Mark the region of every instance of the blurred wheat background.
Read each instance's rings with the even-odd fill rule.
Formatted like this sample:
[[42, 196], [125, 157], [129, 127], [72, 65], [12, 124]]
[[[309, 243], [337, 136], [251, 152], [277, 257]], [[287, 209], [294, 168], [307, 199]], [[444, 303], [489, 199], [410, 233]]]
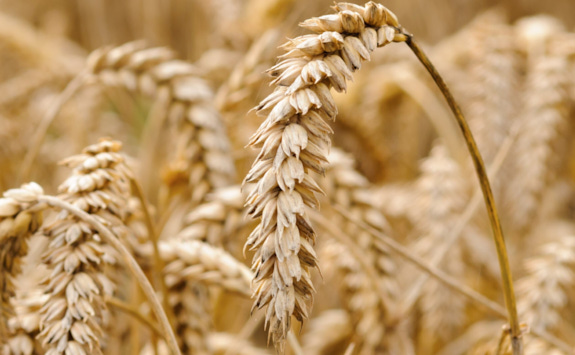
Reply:
[[[486, 210], [465, 144], [442, 95], [405, 44], [392, 42], [393, 32], [351, 78], [350, 54], [342, 60], [326, 54], [328, 44], [339, 43], [337, 32], [306, 54], [325, 58], [309, 76], [317, 79], [301, 92], [333, 87], [336, 93], [296, 99], [290, 122], [280, 128], [258, 116], [284, 115], [278, 95], [296, 80], [291, 68], [303, 57], [279, 57], [303, 42], [286, 41], [311, 32], [297, 25], [312, 17], [334, 13], [332, 1], [274, 0], [18, 0], [0, 0], [0, 191], [6, 191], [0, 201], [0, 348], [3, 354], [171, 354], [169, 332], [181, 354], [221, 355], [260, 354], [423, 354], [511, 354], [499, 267]], [[420, 42], [446, 80], [465, 113], [489, 172], [507, 242], [526, 354], [574, 354], [575, 339], [575, 1], [569, 0], [534, 1], [530, 0], [390, 0], [383, 3]], [[270, 239], [262, 238], [271, 214], [279, 221], [288, 209], [285, 233], [275, 224]], [[355, 57], [364, 59], [364, 31]], [[282, 191], [288, 191], [298, 191], [299, 200], [289, 200]], [[266, 187], [268, 171], [278, 179]], [[277, 285], [288, 278], [294, 285]]]

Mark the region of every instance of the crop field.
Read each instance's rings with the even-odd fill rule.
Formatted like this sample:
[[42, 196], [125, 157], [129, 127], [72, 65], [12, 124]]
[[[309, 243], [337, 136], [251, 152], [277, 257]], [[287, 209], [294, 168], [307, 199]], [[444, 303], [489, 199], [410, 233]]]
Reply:
[[571, 0], [436, 0], [339, 3], [325, 0], [0, 0], [0, 355], [437, 355], [575, 355], [575, 2]]

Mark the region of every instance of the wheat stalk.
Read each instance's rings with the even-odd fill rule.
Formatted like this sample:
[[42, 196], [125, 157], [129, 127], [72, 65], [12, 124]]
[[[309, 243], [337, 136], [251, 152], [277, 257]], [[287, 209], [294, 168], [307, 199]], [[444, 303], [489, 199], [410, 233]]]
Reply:
[[413, 39], [413, 35], [403, 32], [407, 38], [406, 43], [432, 77], [449, 105], [461, 130], [473, 162], [483, 195], [493, 233], [494, 240], [497, 252], [500, 270], [503, 283], [503, 290], [506, 308], [508, 312], [511, 332], [513, 355], [522, 355], [522, 331], [520, 328], [517, 312], [515, 295], [507, 251], [504, 236], [496, 206], [495, 201], [484, 163], [473, 136], [460, 108], [443, 79], [435, 67], [419, 45]]

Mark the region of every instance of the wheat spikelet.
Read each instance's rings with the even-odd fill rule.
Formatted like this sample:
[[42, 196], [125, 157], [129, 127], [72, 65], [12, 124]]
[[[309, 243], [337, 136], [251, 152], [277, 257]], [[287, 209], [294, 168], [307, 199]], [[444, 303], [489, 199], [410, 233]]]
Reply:
[[188, 185], [193, 189], [192, 198], [193, 203], [201, 202], [207, 193], [214, 188], [225, 186], [232, 181], [234, 174], [234, 167], [229, 151], [229, 143], [220, 116], [211, 103], [213, 93], [205, 81], [197, 77], [197, 71], [191, 64], [174, 59], [171, 51], [165, 48], [148, 48], [140, 42], [132, 42], [116, 48], [106, 48], [93, 52], [88, 60], [89, 71], [102, 82], [114, 86], [119, 86], [166, 102], [167, 115], [172, 127], [172, 143], [173, 151], [169, 150], [168, 166], [164, 172], [165, 181], [169, 186], [181, 184]]
[[519, 118], [522, 123], [513, 155], [514, 161], [510, 186], [506, 200], [510, 210], [510, 216], [516, 229], [521, 230], [529, 227], [535, 219], [540, 199], [546, 188], [552, 181], [554, 174], [553, 164], [557, 164], [554, 153], [558, 147], [559, 138], [569, 114], [568, 84], [569, 80], [565, 74], [568, 69], [568, 63], [565, 57], [553, 53], [552, 40], [552, 36], [558, 31], [557, 24], [543, 19], [531, 19], [518, 28], [519, 34], [524, 40], [528, 49], [526, 85], [522, 99], [523, 108]]
[[37, 206], [37, 197], [43, 194], [43, 189], [36, 183], [23, 184], [20, 188], [6, 191], [0, 199], [0, 313], [1, 323], [0, 347], [7, 345], [8, 335], [15, 336], [14, 332], [7, 333], [8, 319], [15, 316], [12, 300], [16, 294], [15, 278], [21, 271], [22, 258], [28, 253], [28, 240], [38, 229], [42, 221], [42, 208]]
[[[102, 297], [112, 294], [115, 285], [103, 273], [104, 264], [113, 263], [114, 259], [101, 242], [98, 234], [90, 226], [67, 213], [61, 212], [55, 220], [45, 227], [44, 234], [50, 238], [49, 248], [43, 257], [43, 263], [47, 265], [51, 272], [45, 282], [46, 292], [50, 297], [41, 309], [41, 338], [47, 354], [102, 354], [103, 327], [106, 308]], [[66, 159], [63, 164], [74, 169], [74, 173], [60, 186], [61, 198], [82, 210], [87, 212], [113, 227], [121, 227], [124, 216], [124, 206], [127, 202], [130, 190], [129, 179], [129, 172], [119, 151], [122, 145], [117, 141], [104, 140], [99, 143], [85, 148], [83, 153]]]
[[178, 284], [183, 283], [190, 279], [221, 286], [228, 291], [237, 292], [244, 295], [249, 296], [250, 292], [250, 281], [253, 276], [251, 271], [245, 266], [228, 253], [221, 249], [199, 241], [175, 241], [171, 242], [164, 242], [159, 245], [162, 258], [166, 263], [164, 271], [168, 287], [173, 287]]
[[353, 70], [361, 68], [361, 60], [369, 60], [369, 52], [394, 40], [402, 40], [397, 33], [395, 16], [382, 6], [371, 2], [364, 7], [344, 3], [336, 5], [337, 14], [306, 20], [300, 25], [321, 34], [297, 37], [282, 46], [287, 52], [270, 71], [278, 88], [257, 106], [258, 114], [267, 118], [250, 140], [250, 145], [262, 148], [244, 182], [257, 184], [247, 199], [248, 212], [254, 218], [262, 218], [261, 222], [248, 239], [246, 246], [256, 250], [253, 267], [256, 272], [254, 283], [255, 308], [266, 308], [266, 325], [275, 344], [280, 350], [290, 328], [292, 314], [299, 322], [308, 317], [313, 291], [309, 270], [318, 264], [313, 248], [315, 234], [306, 216], [305, 206], [317, 208], [318, 203], [314, 194], [322, 192], [309, 175], [310, 170], [323, 174], [327, 163], [326, 155], [330, 144], [329, 134], [330, 130], [323, 119], [333, 119], [338, 112], [330, 92], [331, 87], [343, 92]]
[[318, 355], [325, 354], [330, 348], [335, 346], [349, 338], [352, 334], [352, 330], [350, 326], [351, 320], [348, 313], [344, 310], [340, 309], [334, 309], [326, 311], [311, 319], [308, 331], [304, 335], [302, 347], [305, 353], [311, 355]]

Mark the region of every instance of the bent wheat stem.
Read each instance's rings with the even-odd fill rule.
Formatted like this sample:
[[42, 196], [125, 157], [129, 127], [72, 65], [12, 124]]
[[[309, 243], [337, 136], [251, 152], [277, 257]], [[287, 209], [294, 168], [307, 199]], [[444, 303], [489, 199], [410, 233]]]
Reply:
[[413, 40], [413, 36], [404, 31], [402, 32], [407, 38], [405, 42], [430, 74], [446, 100], [452, 111], [463, 134], [469, 151], [472, 158], [484, 198], [492, 229], [500, 267], [503, 286], [504, 299], [508, 314], [510, 326], [510, 334], [513, 352], [514, 355], [521, 355], [523, 352], [523, 345], [521, 337], [521, 331], [518, 316], [511, 272], [504, 237], [493, 195], [490, 184], [482, 157], [478, 149], [474, 138], [461, 110], [443, 79], [430, 60], [417, 43]]
[[145, 325], [158, 336], [163, 338], [164, 334], [158, 325], [151, 319], [139, 311], [133, 306], [117, 298], [113, 297], [107, 297], [105, 300], [106, 304], [115, 308], [133, 317]]
[[99, 232], [103, 240], [114, 248], [122, 257], [126, 265], [130, 270], [146, 296], [155, 314], [172, 354], [177, 355], [181, 355], [176, 338], [173, 330], [158, 298], [152, 286], [144, 273], [130, 252], [120, 241], [107, 227], [92, 216], [78, 208], [56, 197], [43, 195], [38, 198], [38, 202], [47, 204], [67, 211], [90, 225]]

